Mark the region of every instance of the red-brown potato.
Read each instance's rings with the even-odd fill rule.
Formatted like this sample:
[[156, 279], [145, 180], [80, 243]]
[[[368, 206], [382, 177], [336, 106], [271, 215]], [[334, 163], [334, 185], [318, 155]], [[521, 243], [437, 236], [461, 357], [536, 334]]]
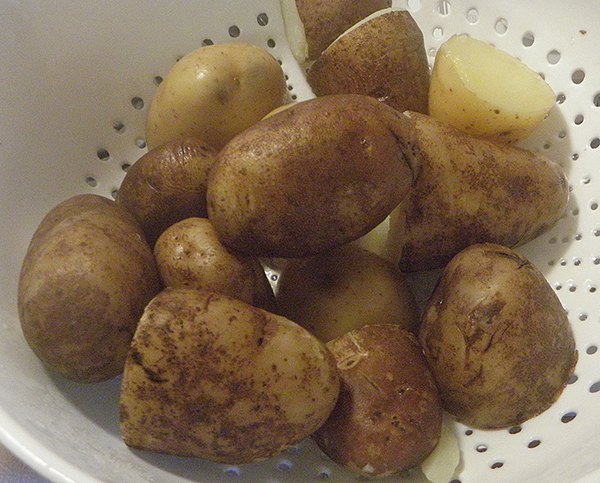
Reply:
[[333, 461], [358, 474], [371, 477], [383, 477], [409, 469], [418, 465], [433, 451], [440, 437], [442, 425], [442, 407], [435, 383], [416, 337], [411, 333], [393, 324], [363, 326], [331, 341], [327, 345], [335, 357], [341, 380], [339, 399], [332, 413], [323, 426], [317, 430], [313, 436], [318, 445]]

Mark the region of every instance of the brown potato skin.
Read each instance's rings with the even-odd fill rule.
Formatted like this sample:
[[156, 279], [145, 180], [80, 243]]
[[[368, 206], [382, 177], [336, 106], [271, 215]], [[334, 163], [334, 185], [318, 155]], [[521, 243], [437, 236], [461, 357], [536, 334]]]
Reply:
[[442, 414], [441, 402], [433, 378], [416, 337], [411, 333], [395, 325], [383, 324], [362, 327], [326, 344], [336, 359], [341, 381], [338, 403], [324, 425], [312, 436], [320, 448], [334, 461], [354, 472], [365, 476], [382, 477], [403, 471], [419, 465], [435, 448], [441, 434]]
[[198, 137], [187, 137], [165, 143], [150, 150], [140, 158], [129, 168], [114, 200], [137, 217], [152, 248], [161, 233], [168, 227], [178, 221], [194, 216], [207, 217], [206, 200], [206, 188], [208, 171], [216, 159], [217, 151]]
[[154, 248], [154, 252], [158, 270], [164, 286], [194, 288], [215, 291], [241, 300], [249, 304], [273, 311], [275, 310], [275, 299], [273, 291], [260, 262], [257, 258], [241, 255], [231, 251], [221, 243], [209, 219], [194, 217], [177, 222], [165, 230], [158, 239]]
[[430, 72], [422, 32], [409, 12], [404, 10], [393, 10], [374, 17], [345, 34], [328, 47], [307, 71], [307, 80], [317, 96], [345, 93], [365, 94], [376, 98], [400, 111], [409, 110], [428, 114], [428, 104], [430, 80]]
[[304, 27], [308, 49], [308, 60], [314, 60], [341, 34], [358, 22], [379, 10], [391, 7], [391, 0], [296, 0], [296, 4], [300, 18]]
[[418, 171], [418, 158], [413, 154], [411, 123], [394, 109], [368, 96], [354, 95], [337, 95], [318, 98], [298, 103], [261, 121], [234, 138], [220, 153], [209, 174], [207, 196], [209, 217], [224, 244], [240, 252], [265, 257], [304, 257], [346, 243], [363, 235], [379, 224], [408, 192]]
[[139, 449], [183, 456], [192, 456], [223, 463], [238, 464], [261, 460], [278, 454], [308, 437], [324, 422], [334, 407], [339, 391], [339, 379], [334, 359], [324, 344], [293, 322], [235, 299], [213, 292], [168, 287], [149, 303], [139, 323], [125, 367], [120, 400], [121, 431], [126, 445]]
[[561, 302], [540, 271], [527, 260], [509, 248], [494, 244], [478, 244], [469, 247], [454, 257], [444, 270], [425, 311], [419, 335], [426, 357], [434, 375], [446, 410], [468, 425], [479, 428], [496, 429], [517, 425], [543, 412], [555, 402], [568, 382], [577, 361], [577, 353], [571, 326]]
[[97, 195], [77, 195], [59, 204], [45, 216], [33, 236], [23, 263], [19, 280], [18, 301], [19, 315], [24, 336], [34, 352], [49, 368], [74, 381], [88, 383], [109, 379], [121, 373], [132, 336], [144, 307], [161, 288], [152, 253], [135, 218], [111, 200]]
[[542, 153], [528, 151], [517, 147], [473, 137], [429, 116], [413, 112], [408, 114], [415, 123], [418, 134], [418, 148], [422, 157], [422, 168], [413, 188], [392, 214], [390, 224], [390, 251], [397, 259], [401, 270], [408, 272], [442, 268], [456, 254], [471, 244], [487, 242], [496, 243], [514, 248], [534, 239], [551, 229], [563, 215], [569, 198], [569, 184], [563, 168]]
[[408, 330], [416, 332], [420, 321], [419, 312], [413, 295], [404, 275], [394, 263], [352, 243], [350, 243], [308, 258], [288, 260], [280, 274], [277, 286], [277, 312], [304, 327], [323, 341], [327, 342], [361, 326], [388, 323], [396, 324]]

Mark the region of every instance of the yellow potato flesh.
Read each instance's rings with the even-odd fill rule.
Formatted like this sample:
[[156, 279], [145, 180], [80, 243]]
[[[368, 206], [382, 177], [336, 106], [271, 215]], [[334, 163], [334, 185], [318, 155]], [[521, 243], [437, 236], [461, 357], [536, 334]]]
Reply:
[[458, 35], [451, 38], [442, 45], [437, 53], [432, 73], [429, 97], [429, 110], [431, 115], [447, 122], [457, 128], [469, 133], [495, 140], [514, 143], [524, 139], [542, 122], [554, 104], [555, 96], [554, 92], [541, 76], [515, 57], [491, 45], [464, 35]]

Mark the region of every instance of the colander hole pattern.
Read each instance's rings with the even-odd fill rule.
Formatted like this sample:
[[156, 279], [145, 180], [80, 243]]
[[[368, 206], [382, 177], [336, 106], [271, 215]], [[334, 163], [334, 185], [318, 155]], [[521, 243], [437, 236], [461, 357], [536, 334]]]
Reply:
[[[502, 455], [502, 448], [480, 441], [487, 441], [486, 432], [463, 429], [464, 441], [463, 450], [481, 455], [494, 448], [494, 457], [487, 459], [487, 466], [492, 470], [502, 469], [510, 460]], [[570, 162], [577, 162], [580, 157], [580, 152], [574, 152], [566, 159], [552, 155], [560, 150], [569, 133], [561, 126], [558, 131], [545, 133], [542, 143], [528, 147], [546, 152], [564, 166]], [[532, 31], [512, 32], [508, 18], [500, 17], [488, 22], [498, 38], [507, 35], [517, 36], [525, 50], [535, 48], [536, 34]], [[460, 11], [454, 12], [451, 1], [443, 0], [437, 3], [435, 10], [441, 23], [423, 35], [429, 35], [433, 45], [437, 45], [448, 37], [441, 22], [444, 18], [454, 15], [461, 15]], [[146, 146], [141, 128], [149, 99], [136, 96], [130, 102], [133, 109], [139, 112], [140, 118], [135, 128], [134, 142], [140, 156], [145, 152]], [[596, 393], [600, 392], [600, 363], [596, 355], [598, 346], [594, 343], [587, 346], [583, 352], [582, 357], [596, 357], [597, 379], [587, 383], [588, 397], [600, 398]], [[544, 438], [532, 432], [515, 444], [511, 441], [511, 446], [521, 447], [526, 460], [526, 453], [543, 446]], [[595, 295], [597, 288], [596, 283], [588, 280], [580, 290], [575, 280], [568, 280], [565, 285], [559, 281], [554, 282], [554, 290], [559, 291], [565, 290], [572, 292], [583, 290]], [[106, 148], [98, 148], [95, 154], [100, 162], [118, 162], [125, 173], [133, 160], [119, 160], [118, 155], [112, 156]], [[585, 234], [577, 233], [554, 234], [546, 239], [549, 245], [563, 244], [582, 240]], [[549, 258], [546, 263], [551, 267], [557, 265], [579, 267], [585, 262], [580, 257], [562, 258]], [[557, 413], [555, 424], [564, 426], [574, 421], [578, 414], [575, 408]], [[469, 8], [464, 15], [467, 24], [474, 26], [485, 20], [476, 8]], [[569, 77], [573, 86], [581, 85], [587, 79], [584, 67], [577, 67]], [[547, 67], [559, 65], [562, 56], [559, 48], [553, 48], [545, 56]], [[278, 472], [293, 472], [294, 465], [291, 460], [279, 459], [274, 463]], [[230, 40], [243, 40], [242, 30], [236, 25], [230, 25], [226, 33]], [[318, 470], [315, 478], [328, 481], [335, 471], [333, 467], [328, 466]], [[245, 473], [240, 467], [228, 466], [223, 471], [229, 478], [242, 477]], [[91, 175], [85, 178], [85, 184], [102, 192], [102, 185], [97, 176]], [[409, 0], [405, 8], [415, 14], [424, 8], [421, 0]], [[586, 114], [578, 111], [570, 122], [573, 127], [582, 126], [586, 120]], [[600, 92], [593, 92], [589, 100], [588, 109], [600, 107]], [[583, 150], [600, 148], [600, 138], [594, 133]], [[123, 135], [127, 129], [122, 121], [115, 121], [111, 128], [116, 135]], [[268, 25], [270, 16], [266, 13], [260, 13], [256, 18], [257, 25], [263, 27]], [[564, 106], [569, 100], [566, 92], [558, 92], [556, 103]], [[583, 186], [591, 184], [593, 174], [585, 174], [577, 181]], [[162, 81], [163, 75], [149, 75], [148, 81], [156, 86]], [[508, 429], [507, 433], [512, 436], [521, 435], [523, 427], [516, 426]], [[580, 309], [574, 317], [581, 322], [587, 321], [588, 313]], [[591, 212], [598, 209], [598, 198], [592, 198], [587, 207]], [[578, 217], [579, 208], [572, 205], [565, 216]], [[271, 52], [276, 45], [275, 40], [269, 38], [263, 47]], [[600, 250], [588, 261], [595, 265], [600, 265]], [[287, 75], [291, 99], [295, 100], [299, 97], [293, 93], [294, 87]], [[429, 47], [428, 54], [432, 63], [437, 51], [436, 47]], [[582, 384], [575, 373], [568, 385]], [[600, 238], [600, 229], [593, 229], [592, 237]], [[109, 187], [111, 197], [116, 195], [118, 187]], [[215, 43], [210, 39], [203, 39], [202, 46]], [[454, 479], [451, 483], [461, 483], [461, 479]], [[273, 281], [278, 277], [274, 273]]]
[[[523, 146], [547, 153], [564, 167], [570, 179], [572, 197], [565, 215], [553, 230], [519, 250], [541, 269], [567, 309], [576, 335], [580, 358], [576, 371], [558, 402], [542, 415], [521, 425], [501, 431], [474, 430], [457, 423], [454, 427], [462, 449], [462, 462], [452, 483], [538, 482], [600, 481], [600, 474], [590, 454], [600, 455], [598, 448], [600, 428], [600, 315], [598, 300], [600, 257], [599, 177], [600, 173], [600, 97], [599, 68], [577, 50], [585, 47], [589, 28], [584, 15], [578, 15], [581, 25], [570, 22], [555, 31], [547, 24], [563, 22], [559, 14], [562, 3], [523, 2], [537, 10], [537, 18], [527, 18], [525, 7], [518, 9], [508, 1], [476, 5], [458, 0], [396, 0], [393, 6], [408, 9], [422, 28], [431, 63], [440, 44], [454, 33], [464, 32], [497, 45], [520, 58], [546, 78], [557, 94], [556, 107], [541, 127]], [[90, 162], [76, 190], [114, 197], [127, 170], [147, 149], [144, 137], [145, 116], [153, 93], [168, 70], [185, 52], [164, 49], [163, 70], [149, 71], [132, 93], [126, 89], [114, 93], [112, 116], [108, 117], [87, 150]], [[187, 477], [204, 481], [259, 481], [263, 482], [312, 481], [350, 482], [364, 480], [348, 474], [322, 456], [309, 439], [272, 461], [246, 466], [208, 465], [199, 470], [194, 462], [166, 459], [159, 456], [141, 456], [170, 475], [155, 477], [149, 469], [147, 481], [188, 481]], [[313, 96], [281, 35], [281, 23], [279, 8], [263, 8], [248, 20], [243, 13], [230, 12], [230, 22], [219, 21], [204, 38], [199, 26], [199, 41], [203, 45], [233, 40], [257, 43], [278, 58], [286, 74], [291, 98], [301, 100]], [[419, 470], [392, 481], [426, 482]], [[578, 453], [585, 456], [581, 465], [572, 462]], [[113, 395], [117, 394], [117, 382], [107, 384]], [[565, 8], [583, 7], [585, 2], [579, 1]], [[125, 464], [123, 457], [114, 455], [116, 463]], [[595, 470], [591, 478], [583, 476]]]

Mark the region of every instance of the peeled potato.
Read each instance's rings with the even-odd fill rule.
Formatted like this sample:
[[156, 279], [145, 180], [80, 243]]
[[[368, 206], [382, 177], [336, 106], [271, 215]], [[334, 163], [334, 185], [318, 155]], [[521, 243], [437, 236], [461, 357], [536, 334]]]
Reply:
[[515, 57], [491, 45], [463, 34], [452, 37], [441, 46], [437, 53], [432, 72], [429, 99], [429, 110], [431, 115], [447, 122], [459, 129], [475, 135], [506, 142], [515, 142], [525, 139], [545, 118], [555, 102], [555, 93], [541, 76]]

